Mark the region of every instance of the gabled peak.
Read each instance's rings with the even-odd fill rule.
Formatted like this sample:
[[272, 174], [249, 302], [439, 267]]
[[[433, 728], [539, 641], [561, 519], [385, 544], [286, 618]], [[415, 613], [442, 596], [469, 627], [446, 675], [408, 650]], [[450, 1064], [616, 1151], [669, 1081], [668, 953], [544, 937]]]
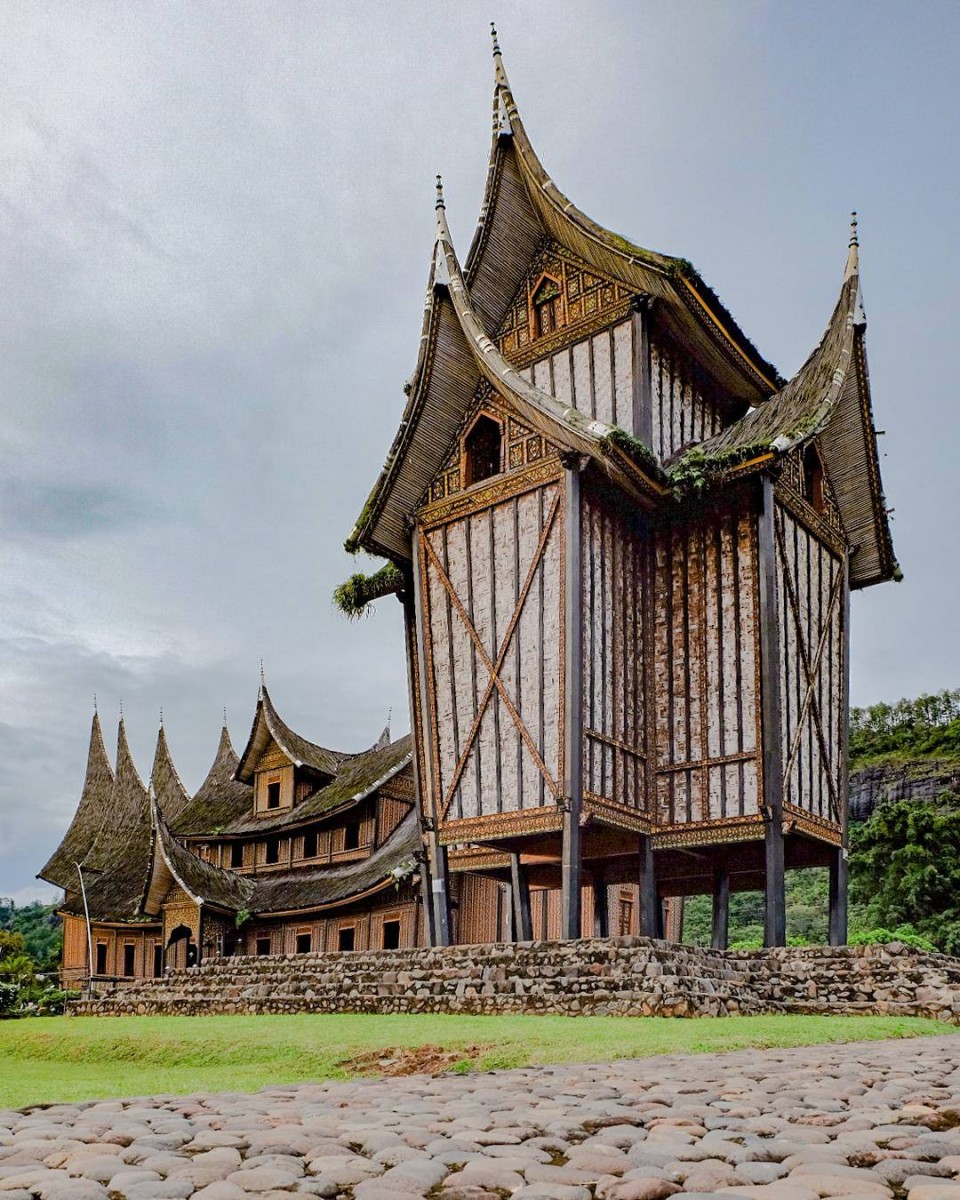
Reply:
[[512, 128], [505, 98], [503, 94], [504, 90], [509, 91], [510, 87], [502, 60], [502, 56], [495, 24], [492, 21], [490, 26], [493, 45], [493, 55], [495, 67], [495, 82], [496, 86], [494, 108], [494, 130], [497, 135], [507, 137], [512, 136]]
[[59, 846], [39, 873], [39, 877], [67, 890], [76, 890], [78, 883], [76, 863], [81, 862], [89, 853], [105, 815], [109, 810], [115, 781], [114, 770], [106, 750], [99, 716], [95, 709], [91, 726], [85, 777], [81, 797], [72, 821]]
[[151, 791], [155, 796], [166, 819], [174, 823], [192, 800], [181, 780], [172, 759], [164, 727], [160, 724], [150, 780]]
[[265, 683], [261, 680], [258, 701], [249, 739], [236, 768], [235, 778], [242, 783], [252, 783], [257, 764], [272, 741], [293, 766], [307, 769], [321, 776], [333, 777], [337, 772], [339, 765], [348, 755], [319, 746], [296, 734], [281, 718], [274, 707]]
[[124, 717], [119, 718], [118, 730], [116, 764], [116, 778], [118, 787], [128, 787], [136, 784], [146, 794], [146, 787], [135, 764], [127, 739]]

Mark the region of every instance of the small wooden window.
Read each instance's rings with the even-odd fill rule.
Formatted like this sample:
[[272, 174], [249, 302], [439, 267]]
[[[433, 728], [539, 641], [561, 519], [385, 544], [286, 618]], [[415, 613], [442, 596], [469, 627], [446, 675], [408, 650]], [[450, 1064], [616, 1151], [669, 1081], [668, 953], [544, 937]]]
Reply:
[[821, 458], [816, 446], [811, 444], [804, 450], [803, 465], [804, 495], [808, 502], [818, 513], [822, 513], [824, 509], [824, 472]]
[[312, 936], [310, 932], [303, 932], [296, 935], [296, 952], [299, 954], [309, 953], [312, 948]]
[[470, 486], [500, 473], [502, 466], [502, 428], [499, 423], [486, 416], [480, 416], [473, 425], [464, 440], [464, 466], [465, 486]]
[[309, 830], [304, 834], [303, 847], [303, 858], [313, 858], [317, 857], [318, 851], [318, 835], [316, 830]]
[[355, 949], [356, 935], [356, 930], [354, 925], [341, 927], [338, 931], [338, 950], [343, 951], [352, 951]]
[[389, 950], [398, 949], [400, 945], [401, 923], [399, 919], [391, 919], [383, 921], [382, 947]]
[[544, 337], [556, 331], [561, 326], [561, 290], [557, 281], [549, 277], [544, 277], [533, 296], [533, 306], [535, 330], [536, 337]]
[[281, 795], [281, 784], [278, 779], [277, 781], [269, 781], [267, 785], [267, 809], [276, 809], [280, 807]]
[[268, 864], [275, 864], [279, 863], [280, 843], [279, 838], [269, 838], [265, 845], [265, 862]]
[[135, 975], [135, 964], [136, 946], [131, 943], [125, 943], [123, 949], [123, 975], [129, 977]]
[[231, 842], [230, 861], [231, 868], [239, 868], [243, 866], [243, 843], [239, 842]]
[[344, 850], [346, 851], [359, 849], [360, 843], [360, 821], [352, 821], [346, 825], [344, 832]]
[[105, 975], [107, 971], [107, 944], [103, 942], [98, 942], [95, 947], [96, 955], [96, 965], [95, 974], [100, 975]]
[[160, 977], [163, 973], [163, 948], [160, 942], [154, 944], [153, 951], [153, 973], [154, 977]]
[[268, 956], [271, 952], [271, 940], [269, 936], [265, 936], [256, 938], [255, 947], [255, 951], [258, 956]]
[[619, 936], [627, 936], [633, 933], [634, 911], [634, 905], [633, 898], [629, 896], [622, 896], [620, 900], [619, 927]]

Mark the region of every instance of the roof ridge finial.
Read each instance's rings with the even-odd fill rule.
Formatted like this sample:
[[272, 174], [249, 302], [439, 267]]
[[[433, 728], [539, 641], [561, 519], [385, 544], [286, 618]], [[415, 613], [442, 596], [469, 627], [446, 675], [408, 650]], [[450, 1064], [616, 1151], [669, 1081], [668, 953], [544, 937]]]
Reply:
[[98, 693], [94, 692], [93, 697], [94, 713], [98, 715], [98, 705], [97, 694]]
[[123, 704], [123, 700], [121, 696], [119, 699], [119, 719], [122, 724], [124, 719]]
[[493, 55], [496, 58], [501, 56], [501, 50], [498, 39], [498, 35], [495, 22], [491, 21], [490, 24], [490, 28], [493, 46]]
[[226, 728], [228, 723], [227, 720], [227, 706], [224, 705], [223, 710], [223, 727]]
[[442, 176], [439, 174], [436, 175], [436, 190], [435, 209], [438, 210], [445, 209], [445, 202], [444, 198]]
[[850, 233], [848, 245], [848, 254], [844, 277], [845, 282], [855, 275], [859, 275], [859, 249], [858, 226], [858, 214], [856, 210], [851, 212], [850, 227]]
[[162, 730], [164, 727], [163, 709], [162, 704], [159, 709], [159, 728]]

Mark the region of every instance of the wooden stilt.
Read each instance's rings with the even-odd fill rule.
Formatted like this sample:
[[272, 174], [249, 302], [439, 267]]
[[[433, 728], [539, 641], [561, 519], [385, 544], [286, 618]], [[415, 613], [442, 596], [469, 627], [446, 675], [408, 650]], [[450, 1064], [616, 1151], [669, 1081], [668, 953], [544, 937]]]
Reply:
[[567, 940], [581, 937], [581, 843], [580, 824], [583, 784], [583, 675], [581, 481], [582, 460], [577, 456], [565, 456], [564, 522], [565, 552], [564, 574], [565, 590], [566, 636], [564, 650], [564, 806], [562, 848], [562, 937]]
[[655, 864], [651, 837], [641, 835], [640, 840], [640, 917], [639, 926], [641, 935], [656, 938], [662, 937], [662, 910], [658, 893]]
[[511, 853], [511, 883], [513, 922], [515, 940], [523, 942], [533, 941], [533, 936], [530, 893], [528, 873], [521, 863], [519, 853]]
[[728, 949], [729, 931], [729, 876], [726, 867], [721, 867], [715, 872], [714, 879], [711, 946], [715, 949], [724, 950]]
[[829, 868], [829, 943], [834, 946], [845, 945], [847, 941], [847, 863], [845, 849], [838, 847], [833, 852]]
[[593, 887], [594, 905], [593, 909], [594, 923], [594, 936], [602, 938], [609, 936], [608, 899], [605, 872], [601, 866], [593, 872]]
[[763, 780], [763, 806], [765, 818], [765, 946], [780, 946], [786, 943], [784, 840], [782, 808], [783, 784], [780, 699], [779, 620], [777, 597], [777, 578], [774, 483], [768, 475], [762, 479], [762, 510], [758, 519], [760, 646]]
[[422, 852], [420, 866], [421, 883], [420, 894], [425, 940], [427, 946], [432, 947], [437, 945], [436, 938], [432, 884], [432, 877], [427, 853]]
[[[421, 797], [421, 826], [425, 831], [424, 835], [429, 871], [433, 918], [432, 930], [433, 946], [447, 946], [451, 944], [450, 911], [446, 848], [440, 845], [437, 832], [437, 810], [433, 765], [426, 747], [420, 720], [415, 725], [419, 733], [418, 752], [414, 757], [415, 765], [418, 761], [423, 770], [416, 793]], [[416, 702], [416, 710], [421, 716], [426, 710], [427, 685], [424, 646], [427, 634], [424, 624], [424, 610], [420, 584], [420, 539], [418, 530], [414, 528], [411, 539], [414, 613], [412, 621], [408, 622], [408, 662], [416, 666], [416, 692], [411, 695]]]

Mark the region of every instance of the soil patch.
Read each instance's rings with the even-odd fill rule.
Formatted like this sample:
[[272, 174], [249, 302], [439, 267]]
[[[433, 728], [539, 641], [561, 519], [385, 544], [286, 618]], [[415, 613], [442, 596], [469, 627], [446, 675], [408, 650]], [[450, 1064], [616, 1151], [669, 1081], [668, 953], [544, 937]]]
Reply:
[[391, 1047], [344, 1059], [338, 1064], [358, 1073], [390, 1077], [404, 1076], [416, 1074], [441, 1075], [463, 1063], [473, 1067], [478, 1056], [493, 1049], [493, 1044], [476, 1044], [449, 1050], [437, 1045], [429, 1044], [413, 1048]]

